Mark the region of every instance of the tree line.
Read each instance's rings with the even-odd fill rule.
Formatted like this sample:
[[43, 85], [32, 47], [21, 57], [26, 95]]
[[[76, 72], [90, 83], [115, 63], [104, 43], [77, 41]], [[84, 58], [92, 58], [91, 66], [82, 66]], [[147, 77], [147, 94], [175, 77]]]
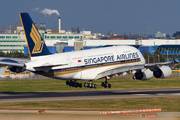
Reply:
[[151, 53], [147, 52], [143, 53], [145, 54], [143, 55], [146, 61], [146, 63], [151, 63], [164, 62], [166, 61], [166, 57], [163, 55], [157, 50], [156, 51], [153, 55]]
[[24, 53], [20, 51], [21, 52], [15, 51], [17, 52], [11, 52], [13, 51], [5, 53], [1, 51], [0, 52], [0, 57], [5, 57], [18, 58], [30, 58], [29, 55], [29, 54], [24, 55]]

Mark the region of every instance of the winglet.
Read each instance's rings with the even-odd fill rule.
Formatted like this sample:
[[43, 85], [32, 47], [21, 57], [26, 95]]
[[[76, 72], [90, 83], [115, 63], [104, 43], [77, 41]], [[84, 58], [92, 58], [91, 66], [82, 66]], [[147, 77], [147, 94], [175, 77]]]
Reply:
[[28, 13], [19, 13], [19, 14], [21, 21], [24, 31], [25, 36], [26, 38], [27, 46], [29, 51], [30, 57], [34, 57], [47, 55], [51, 54], [48, 49], [44, 41], [41, 36], [41, 35], [37, 29], [31, 18]]

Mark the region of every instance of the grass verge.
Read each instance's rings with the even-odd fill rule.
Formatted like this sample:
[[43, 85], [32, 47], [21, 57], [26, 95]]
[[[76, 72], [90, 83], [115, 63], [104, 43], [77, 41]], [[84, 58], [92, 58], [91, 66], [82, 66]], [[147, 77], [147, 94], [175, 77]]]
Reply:
[[40, 102], [36, 102], [18, 103], [2, 103], [0, 104], [0, 108], [9, 109], [47, 109], [66, 110], [121, 110], [136, 109], [155, 108], [162, 108], [162, 111], [165, 112], [180, 112], [180, 97], [169, 97], [167, 98], [150, 98], [132, 99], [122, 99], [104, 100], [86, 100], [68, 101], [58, 101]]
[[[98, 85], [98, 87], [97, 89], [81, 88], [70, 87], [66, 85], [66, 81], [64, 81], [51, 79], [49, 80], [16, 80], [0, 81], [0, 92], [8, 92], [6, 91], [13, 92], [45, 92], [49, 91], [53, 92], [64, 91], [76, 91], [87, 90], [85, 91], [94, 90], [109, 90], [102, 87], [101, 86], [101, 82], [104, 82], [104, 79], [102, 79], [92, 82]], [[180, 81], [179, 77], [171, 77], [166, 79], [162, 79], [152, 78], [151, 80], [145, 81], [134, 80], [131, 78], [114, 78], [110, 79], [109, 84], [110, 82], [112, 86], [111, 90], [116, 89], [116, 90], [125, 89], [146, 89], [165, 88], [180, 88]], [[89, 82], [87, 81], [77, 81], [80, 83]]]

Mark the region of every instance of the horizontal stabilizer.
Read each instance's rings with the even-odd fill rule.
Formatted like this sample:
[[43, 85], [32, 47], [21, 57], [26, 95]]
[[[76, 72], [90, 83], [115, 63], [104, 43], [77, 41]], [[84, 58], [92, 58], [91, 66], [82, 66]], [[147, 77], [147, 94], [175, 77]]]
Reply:
[[0, 61], [0, 64], [7, 65], [15, 66], [20, 67], [25, 67], [25, 64], [21, 63], [17, 63], [9, 62]]

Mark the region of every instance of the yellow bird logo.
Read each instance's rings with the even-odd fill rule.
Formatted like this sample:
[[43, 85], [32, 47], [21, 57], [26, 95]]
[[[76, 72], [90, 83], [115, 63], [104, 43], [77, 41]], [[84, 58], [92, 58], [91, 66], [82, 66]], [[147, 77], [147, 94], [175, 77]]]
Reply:
[[42, 51], [43, 45], [44, 45], [44, 41], [41, 41], [41, 37], [38, 32], [35, 26], [33, 25], [35, 24], [32, 24], [31, 33], [30, 31], [30, 36], [33, 41], [35, 44], [34, 48], [33, 49], [32, 54], [39, 53], [43, 52]]

